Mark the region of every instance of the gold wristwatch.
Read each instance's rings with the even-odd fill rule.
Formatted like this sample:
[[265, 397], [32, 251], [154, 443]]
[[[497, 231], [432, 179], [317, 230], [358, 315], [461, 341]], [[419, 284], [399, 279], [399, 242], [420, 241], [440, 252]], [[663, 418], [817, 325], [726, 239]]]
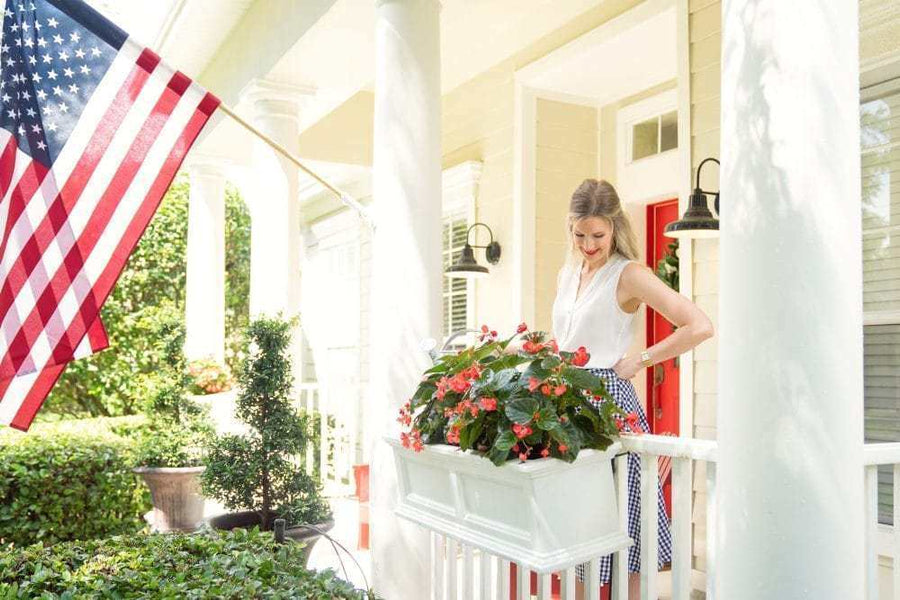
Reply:
[[645, 350], [640, 353], [640, 359], [643, 366], [647, 368], [651, 367], [653, 364], [648, 350]]

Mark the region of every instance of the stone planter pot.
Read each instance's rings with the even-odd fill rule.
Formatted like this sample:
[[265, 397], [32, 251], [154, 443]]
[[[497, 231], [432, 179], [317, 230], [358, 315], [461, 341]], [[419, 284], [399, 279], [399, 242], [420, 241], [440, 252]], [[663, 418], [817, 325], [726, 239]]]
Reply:
[[[295, 542], [304, 542], [306, 545], [303, 551], [303, 566], [306, 566], [313, 547], [322, 536], [319, 531], [326, 532], [332, 529], [335, 521], [331, 519], [325, 522], [314, 525], [315, 529], [299, 526], [286, 528], [285, 537]], [[260, 525], [261, 519], [257, 511], [240, 511], [242, 512], [227, 513], [210, 518], [208, 522], [213, 529], [228, 530], [239, 528], [247, 529]]]
[[184, 531], [195, 531], [199, 526], [203, 518], [204, 499], [200, 491], [199, 476], [206, 467], [195, 467], [156, 468], [140, 467], [134, 470], [144, 481], [150, 489], [153, 505], [148, 521], [153, 532]]
[[625, 524], [620, 522], [611, 461], [621, 446], [615, 443], [605, 451], [582, 450], [573, 464], [551, 458], [519, 462], [511, 461], [499, 467], [473, 452], [462, 452], [456, 446], [430, 445], [418, 453], [403, 447], [397, 439], [385, 438], [393, 448], [398, 481], [399, 499], [395, 514], [429, 529], [515, 562], [540, 573], [553, 572], [631, 546]]

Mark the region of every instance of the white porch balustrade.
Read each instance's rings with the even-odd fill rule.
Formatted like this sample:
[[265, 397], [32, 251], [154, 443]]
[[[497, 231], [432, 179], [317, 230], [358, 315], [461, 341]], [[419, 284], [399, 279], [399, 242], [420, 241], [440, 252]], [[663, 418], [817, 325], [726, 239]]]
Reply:
[[329, 393], [317, 383], [298, 384], [299, 400], [295, 406], [310, 416], [317, 415], [319, 419], [319, 432], [318, 449], [308, 444], [303, 461], [307, 473], [314, 474], [318, 469], [326, 496], [344, 496], [353, 493], [354, 476], [353, 465], [361, 461], [358, 450], [364, 436], [357, 413], [359, 389], [350, 385], [339, 393]]
[[[707, 502], [709, 507], [707, 513], [707, 599], [714, 600], [715, 558], [712, 550], [715, 537], [716, 442], [666, 436], [642, 435], [621, 438], [623, 448], [642, 456], [641, 556], [642, 564], [656, 564], [658, 555], [657, 538], [657, 471], [659, 456], [672, 457], [672, 519], [673, 553], [671, 597], [675, 600], [688, 600], [691, 592], [691, 562], [692, 469], [695, 462], [704, 462], [706, 466]], [[468, 545], [432, 531], [431, 556], [431, 600], [526, 600], [531, 598], [531, 573], [527, 569], [515, 568], [515, 596], [510, 574], [515, 563], [484, 551], [476, 544]], [[615, 554], [613, 560], [613, 600], [627, 600], [628, 594], [627, 549]], [[616, 458], [616, 477], [620, 518], [624, 519], [627, 505], [626, 466], [627, 456], [623, 454]], [[560, 579], [560, 600], [576, 600], [576, 564], [554, 574]], [[641, 576], [642, 599], [658, 598], [657, 569], [645, 569]], [[537, 574], [537, 599], [548, 600], [553, 597], [553, 573]], [[599, 556], [593, 559], [587, 569], [585, 589], [599, 590]]]
[[[658, 556], [657, 539], [656, 469], [659, 457], [670, 457], [672, 461], [672, 516], [673, 560], [671, 568], [671, 594], [664, 594], [674, 600], [691, 598], [691, 516], [693, 512], [692, 474], [695, 463], [702, 462], [706, 465], [707, 515], [706, 599], [715, 599], [717, 569], [714, 551], [715, 525], [717, 442], [713, 441], [650, 435], [623, 437], [622, 447], [642, 456], [642, 483], [641, 532], [642, 564], [655, 564]], [[531, 573], [526, 569], [516, 569], [510, 561], [432, 531], [431, 556], [431, 600], [525, 600], [532, 598]], [[878, 466], [889, 465], [893, 467], [893, 523], [900, 523], [900, 443], [865, 444], [864, 457], [866, 496], [866, 590], [858, 596], [871, 600], [886, 597], [900, 600], [900, 528], [881, 525], [878, 521]], [[627, 570], [625, 549], [613, 556], [613, 600], [627, 600]], [[575, 600], [576, 564], [556, 574], [560, 581], [559, 599]], [[641, 574], [642, 600], [659, 597], [658, 572], [650, 568]], [[620, 514], [623, 519], [626, 502], [624, 481], [625, 455], [616, 458], [616, 467]], [[546, 600], [556, 597], [552, 590], [553, 574], [538, 574], [535, 597]], [[879, 581], [879, 557], [887, 557], [891, 562], [891, 585]], [[595, 557], [587, 572], [587, 589], [598, 589], [598, 562], [601, 557]]]

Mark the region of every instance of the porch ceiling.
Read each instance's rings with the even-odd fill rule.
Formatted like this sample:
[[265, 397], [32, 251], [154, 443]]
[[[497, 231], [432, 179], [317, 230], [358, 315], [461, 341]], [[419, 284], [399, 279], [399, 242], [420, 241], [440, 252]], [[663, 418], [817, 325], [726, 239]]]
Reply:
[[[441, 37], [442, 89], [445, 93], [509, 57], [572, 20], [591, 8], [601, 4], [603, 0], [528, 0], [528, 10], [523, 10], [521, 0], [442, 0]], [[361, 89], [372, 90], [374, 75], [374, 32], [375, 0], [337, 0], [328, 12], [278, 62], [267, 77], [273, 80], [294, 85], [311, 86], [318, 90], [315, 100], [304, 106], [300, 129], [305, 129], [342, 104]]]
[[217, 50], [252, 5], [255, 0], [155, 0], [151, 2], [123, 2], [119, 0], [86, 0], [89, 4], [109, 18], [138, 41], [159, 53], [167, 62], [193, 78], [197, 78], [215, 55]]
[[658, 12], [649, 4], [636, 11], [633, 21], [621, 19], [599, 28], [579, 38], [519, 71], [519, 79], [531, 87], [587, 100], [596, 105], [602, 106], [674, 79], [677, 75], [677, 25], [675, 8], [671, 7]]

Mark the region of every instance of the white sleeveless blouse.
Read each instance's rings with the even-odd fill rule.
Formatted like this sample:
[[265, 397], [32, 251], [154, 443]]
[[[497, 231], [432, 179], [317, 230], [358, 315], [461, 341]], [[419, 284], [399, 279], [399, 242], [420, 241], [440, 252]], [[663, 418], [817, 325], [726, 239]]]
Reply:
[[616, 252], [593, 276], [582, 291], [581, 296], [576, 299], [580, 277], [580, 266], [565, 265], [558, 275], [558, 288], [552, 311], [553, 332], [560, 350], [573, 352], [581, 346], [585, 347], [591, 357], [585, 368], [610, 368], [623, 357], [632, 344], [634, 336], [633, 325], [636, 313], [628, 313], [622, 310], [616, 298], [616, 292], [621, 274], [630, 261]]

